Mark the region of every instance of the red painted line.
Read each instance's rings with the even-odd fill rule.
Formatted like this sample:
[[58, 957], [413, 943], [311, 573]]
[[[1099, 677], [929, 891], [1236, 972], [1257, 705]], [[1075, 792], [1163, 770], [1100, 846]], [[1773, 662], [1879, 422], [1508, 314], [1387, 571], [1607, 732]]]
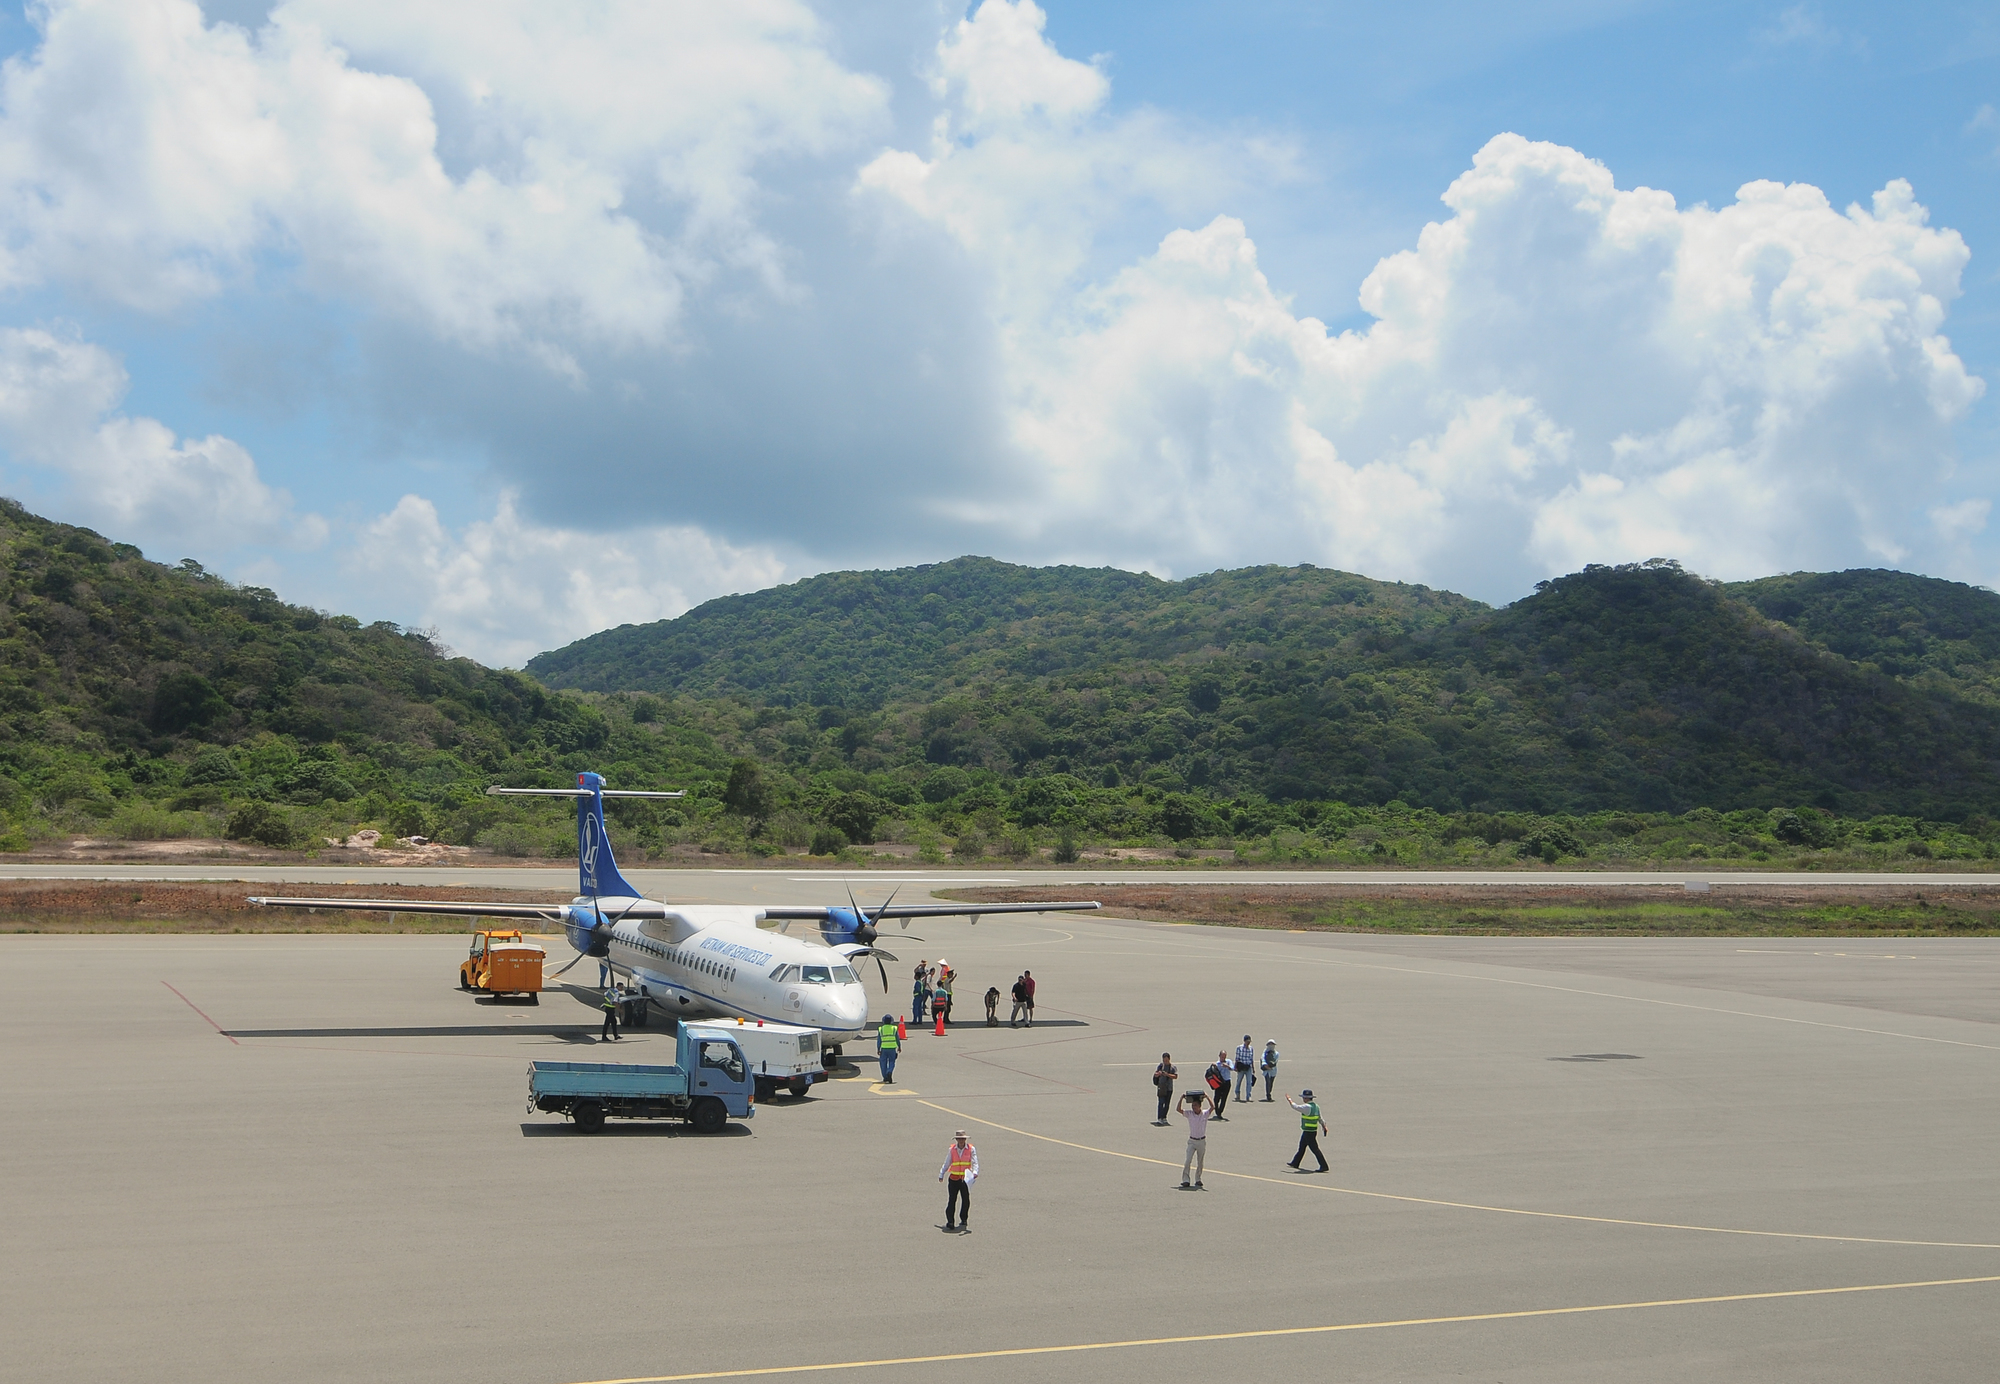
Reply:
[[175, 987], [163, 980], [162, 984], [178, 997], [207, 1022], [220, 1035], [226, 1038], [231, 1044], [240, 1046], [238, 1040], [220, 1028], [216, 1022]]

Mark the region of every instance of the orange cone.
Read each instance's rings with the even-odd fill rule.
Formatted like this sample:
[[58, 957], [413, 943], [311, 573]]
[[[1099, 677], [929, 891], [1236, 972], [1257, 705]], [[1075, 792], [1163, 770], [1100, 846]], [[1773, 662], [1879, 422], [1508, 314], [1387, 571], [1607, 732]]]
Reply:
[[897, 1022], [897, 1033], [899, 1040], [907, 1040], [907, 1031], [904, 1016], [899, 1015]]
[[934, 1032], [935, 1036], [946, 1036], [946, 1016], [944, 1008], [940, 1006], [935, 1009], [935, 1023]]

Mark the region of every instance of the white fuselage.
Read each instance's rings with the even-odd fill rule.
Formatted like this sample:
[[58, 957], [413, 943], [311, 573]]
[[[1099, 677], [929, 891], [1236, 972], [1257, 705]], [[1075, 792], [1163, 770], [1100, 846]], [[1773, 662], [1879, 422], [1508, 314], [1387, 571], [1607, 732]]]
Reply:
[[[679, 941], [668, 940], [664, 930], [643, 920], [620, 920], [609, 928], [608, 962], [675, 1018], [739, 1018], [820, 1028], [828, 1047], [872, 1034], [866, 989], [846, 957], [820, 942], [790, 937], [759, 927], [755, 908], [677, 906], [671, 911], [694, 928]], [[599, 899], [598, 906], [610, 917], [618, 917], [619, 900]]]

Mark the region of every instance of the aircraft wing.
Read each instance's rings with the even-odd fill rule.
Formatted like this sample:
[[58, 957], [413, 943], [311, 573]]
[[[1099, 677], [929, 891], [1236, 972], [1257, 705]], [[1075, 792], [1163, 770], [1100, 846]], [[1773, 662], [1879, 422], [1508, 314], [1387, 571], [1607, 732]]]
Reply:
[[[976, 918], [988, 914], [1021, 913], [1039, 913], [1053, 911], [1096, 911], [1102, 906], [1096, 901], [1063, 901], [977, 904], [894, 905], [876, 909], [864, 907], [858, 910], [871, 922], [887, 918], [966, 916]], [[776, 906], [762, 909], [763, 917], [772, 920], [822, 920], [835, 911], [846, 913], [857, 910], [828, 906]]]
[[563, 920], [563, 905], [392, 899], [250, 897], [245, 901], [258, 906], [285, 908], [379, 911], [484, 917], [532, 919], [559, 922]]

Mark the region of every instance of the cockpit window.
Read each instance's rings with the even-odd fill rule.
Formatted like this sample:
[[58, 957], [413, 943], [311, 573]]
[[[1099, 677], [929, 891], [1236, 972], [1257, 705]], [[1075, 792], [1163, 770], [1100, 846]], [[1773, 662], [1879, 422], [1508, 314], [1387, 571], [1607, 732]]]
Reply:
[[781, 981], [786, 967], [782, 964], [769, 971], [768, 978], [774, 981]]
[[857, 979], [855, 972], [848, 966], [843, 965], [832, 967], [832, 980], [837, 983], [855, 983]]
[[802, 972], [801, 978], [804, 983], [830, 983], [831, 977], [830, 968], [826, 966], [805, 965], [801, 968]]

